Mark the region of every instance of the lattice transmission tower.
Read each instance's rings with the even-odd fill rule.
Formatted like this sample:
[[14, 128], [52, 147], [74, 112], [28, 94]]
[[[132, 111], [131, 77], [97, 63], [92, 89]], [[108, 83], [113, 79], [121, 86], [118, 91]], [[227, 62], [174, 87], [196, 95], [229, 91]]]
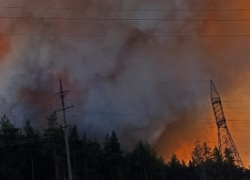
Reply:
[[229, 149], [234, 157], [235, 162], [238, 166], [243, 167], [243, 163], [240, 157], [234, 142], [228, 128], [226, 123], [226, 119], [223, 111], [221, 99], [217, 90], [212, 80], [210, 82], [210, 86], [211, 100], [215, 118], [217, 126], [218, 132], [218, 140], [219, 150], [221, 154], [224, 154], [225, 150], [225, 149]]

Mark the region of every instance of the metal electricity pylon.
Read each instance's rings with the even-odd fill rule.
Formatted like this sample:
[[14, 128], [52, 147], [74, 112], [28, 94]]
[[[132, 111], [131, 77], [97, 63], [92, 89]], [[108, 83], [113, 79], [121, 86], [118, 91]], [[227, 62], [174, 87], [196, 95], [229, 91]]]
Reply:
[[225, 150], [226, 149], [230, 150], [234, 158], [236, 164], [239, 166], [243, 167], [243, 163], [240, 157], [234, 142], [232, 138], [226, 123], [226, 119], [223, 111], [222, 104], [219, 94], [212, 80], [210, 82], [210, 86], [211, 100], [214, 114], [218, 131], [218, 141], [219, 149], [221, 154], [224, 154]]

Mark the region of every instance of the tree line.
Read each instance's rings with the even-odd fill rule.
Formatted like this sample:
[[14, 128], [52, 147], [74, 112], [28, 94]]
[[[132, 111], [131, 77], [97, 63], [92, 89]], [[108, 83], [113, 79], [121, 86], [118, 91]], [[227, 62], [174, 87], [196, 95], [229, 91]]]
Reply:
[[[179, 160], [174, 153], [169, 161], [165, 162], [163, 158], [157, 155], [153, 148], [147, 143], [140, 141], [129, 151], [122, 151], [119, 140], [115, 132], [106, 135], [103, 142], [99, 142], [95, 140], [89, 139], [85, 135], [80, 136], [77, 129], [77, 126], [73, 125], [68, 128], [68, 135], [70, 147], [72, 168], [74, 180], [250, 180], [250, 172], [248, 168], [239, 167], [235, 164], [233, 156], [228, 148], [222, 155], [217, 148], [209, 148], [206, 143], [196, 143], [192, 152], [190, 161], [186, 162]], [[31, 126], [30, 121], [27, 121], [22, 128], [18, 128], [12, 123], [8, 117], [4, 115], [0, 120], [0, 180], [64, 180], [68, 178], [67, 163], [64, 139], [64, 127], [58, 124], [56, 114], [51, 114], [47, 119], [47, 127], [42, 131], [37, 131]]]

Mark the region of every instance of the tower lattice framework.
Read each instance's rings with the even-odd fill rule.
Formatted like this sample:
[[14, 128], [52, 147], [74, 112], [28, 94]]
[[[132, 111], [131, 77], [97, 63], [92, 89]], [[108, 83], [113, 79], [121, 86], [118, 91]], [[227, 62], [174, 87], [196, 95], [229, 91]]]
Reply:
[[234, 142], [227, 126], [226, 121], [226, 119], [223, 110], [221, 99], [217, 90], [212, 80], [210, 82], [210, 86], [211, 100], [214, 114], [217, 127], [218, 131], [218, 138], [219, 152], [220, 150], [221, 154], [224, 154], [225, 150], [225, 149], [229, 149], [234, 157], [235, 163], [239, 166], [243, 167], [243, 163], [240, 157]]

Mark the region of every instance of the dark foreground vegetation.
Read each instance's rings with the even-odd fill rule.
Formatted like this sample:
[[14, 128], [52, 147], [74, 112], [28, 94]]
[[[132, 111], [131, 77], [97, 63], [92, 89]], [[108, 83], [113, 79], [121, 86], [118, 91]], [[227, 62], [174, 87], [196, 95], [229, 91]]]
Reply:
[[[217, 148], [211, 149], [204, 142], [203, 144], [197, 143], [194, 148], [192, 154], [192, 159], [186, 163], [177, 159], [175, 155], [167, 162], [157, 155], [155, 151], [147, 143], [139, 142], [135, 145], [134, 149], [128, 152], [125, 152], [121, 150], [118, 138], [114, 132], [106, 136], [103, 143], [88, 139], [84, 136], [82, 137], [78, 134], [76, 126], [71, 126], [69, 129], [69, 139], [74, 180], [250, 180], [250, 170], [236, 166], [229, 150], [226, 151], [222, 157]], [[59, 126], [54, 115], [47, 117], [48, 123], [47, 129], [42, 132], [38, 132], [31, 127], [28, 120], [22, 129], [15, 127], [5, 115], [0, 119], [0, 180], [63, 180], [67, 179], [67, 166], [65, 149], [63, 128]]]

